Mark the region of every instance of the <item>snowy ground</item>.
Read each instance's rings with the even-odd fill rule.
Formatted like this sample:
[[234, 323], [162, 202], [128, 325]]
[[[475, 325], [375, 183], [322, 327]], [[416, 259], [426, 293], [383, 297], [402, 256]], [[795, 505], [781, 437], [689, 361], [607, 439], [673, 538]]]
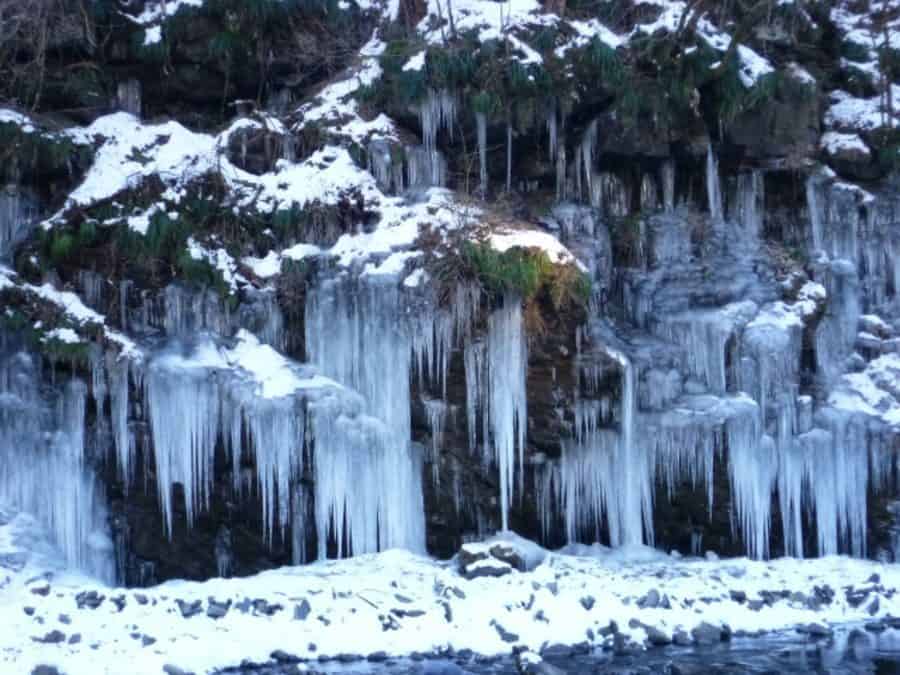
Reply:
[[284, 659], [358, 658], [467, 650], [488, 655], [508, 654], [518, 645], [536, 652], [560, 644], [603, 647], [632, 641], [648, 648], [675, 639], [676, 643], [719, 642], [724, 625], [733, 633], [794, 629], [799, 626], [813, 638], [827, 634], [829, 625], [858, 622], [890, 624], [889, 615], [900, 616], [900, 566], [836, 557], [808, 561], [680, 560], [645, 548], [616, 553], [598, 546], [570, 549], [571, 555], [531, 549], [532, 572], [516, 572], [494, 559], [473, 566], [509, 572], [500, 577], [463, 578], [455, 563], [443, 563], [399, 551], [278, 570], [243, 579], [215, 579], [203, 583], [171, 582], [149, 589], [110, 589], [58, 567], [32, 519], [0, 513], [0, 671], [29, 673], [38, 664], [53, 664], [66, 673], [161, 673], [166, 664], [199, 673], [248, 661], [263, 663]]

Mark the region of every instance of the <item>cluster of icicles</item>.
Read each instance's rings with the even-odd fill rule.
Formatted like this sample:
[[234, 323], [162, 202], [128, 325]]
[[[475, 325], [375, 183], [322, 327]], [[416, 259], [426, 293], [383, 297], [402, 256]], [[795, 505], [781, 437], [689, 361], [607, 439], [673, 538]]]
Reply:
[[[652, 301], [643, 301], [641, 288], [655, 288], [652, 271], [626, 282], [626, 310], [632, 322], [666, 345], [678, 345], [679, 367], [650, 368], [638, 385], [637, 367], [628, 354], [608, 346], [575, 357], [578, 380], [573, 437], [563, 441], [562, 459], [545, 464], [537, 486], [538, 507], [545, 533], [561, 522], [570, 541], [600, 539], [604, 528], [613, 546], [654, 542], [654, 502], [657, 484], [665, 487], [670, 497], [684, 482], [707, 491], [707, 510], [712, 518], [714, 470], [717, 456], [726, 464], [731, 488], [730, 512], [733, 530], [753, 558], [769, 556], [775, 503], [780, 514], [781, 550], [792, 556], [866, 553], [867, 499], [870, 488], [882, 489], [894, 468], [889, 429], [852, 410], [838, 409], [799, 393], [803, 325], [800, 308], [773, 299], [761, 304], [748, 299], [713, 309], [691, 309], [654, 316]], [[865, 218], [841, 208], [840, 195], [831, 204], [821, 176], [812, 175], [807, 186], [815, 274], [828, 298], [828, 310], [815, 327], [816, 371], [820, 386], [828, 392], [844, 371], [854, 346], [862, 304], [881, 310], [900, 286], [900, 245], [884, 235], [871, 207]], [[707, 160], [707, 189], [713, 233], [727, 233], [728, 246], [746, 261], [758, 254], [763, 210], [763, 180], [760, 171], [738, 175], [731, 213], [725, 214], [716, 158], [710, 148]], [[675, 268], [688, 258], [689, 234], [680, 230], [678, 219], [656, 221], [656, 258]], [[595, 316], [583, 331], [596, 345], [610, 345], [607, 323]], [[619, 400], [597, 386], [603, 369], [619, 372]], [[685, 397], [681, 382], [683, 373], [700, 389]], [[815, 543], [805, 541], [806, 523], [814, 526]]]
[[[411, 297], [390, 280], [337, 278], [319, 279], [309, 292], [305, 314], [306, 353], [322, 378], [294, 363], [288, 366], [302, 385], [275, 395], [261, 393], [260, 382], [222, 356], [224, 348], [212, 337], [171, 344], [133, 361], [106, 354], [94, 359], [91, 387], [74, 378], [55, 395], [38, 389], [38, 365], [20, 350], [4, 349], [0, 368], [0, 491], [47, 522], [70, 561], [108, 578], [114, 575], [103, 496], [88, 466], [92, 459], [85, 430], [87, 392], [91, 391], [97, 411], [108, 411], [109, 433], [124, 486], [138, 484], [139, 449], [144, 472], [153, 467], [166, 532], [174, 529], [173, 486], [183, 485], [188, 526], [211, 504], [219, 446], [230, 458], [234, 492], [257, 491], [266, 540], [291, 535], [296, 561], [307, 560], [305, 532], [314, 525], [320, 558], [332, 543], [339, 555], [365, 553], [392, 547], [425, 550], [421, 449], [411, 441], [411, 379], [416, 376], [442, 395], [424, 402], [432, 430], [431, 459], [437, 480], [442, 431], [447, 422], [446, 386], [451, 352], [462, 351], [466, 385], [466, 420], [470, 450], [498, 468], [502, 527], [507, 528], [513, 495], [523, 493], [527, 416], [527, 346], [520, 299], [511, 296], [489, 314], [486, 337], [474, 336], [473, 321], [480, 309], [478, 289], [460, 285], [448, 311], [428, 303], [409, 312]], [[862, 419], [824, 406], [814, 412], [811, 398], [798, 395], [802, 322], [781, 315], [789, 310], [747, 301], [708, 311], [684, 311], [651, 322], [648, 308], [625, 300], [631, 322], [683, 350], [683, 369], [706, 389], [685, 408], [673, 408], [681, 393], [664, 372], [642, 374], [626, 348], [604, 347], [600, 366], [587, 352], [576, 357], [578, 384], [573, 435], [563, 441], [563, 456], [538, 472], [538, 510], [547, 529], [562, 519], [569, 540], [599, 537], [604, 530], [613, 546], [653, 542], [654, 487], [660, 482], [672, 493], [684, 481], [706, 488], [711, 511], [716, 452], [727, 456], [735, 529], [754, 558], [768, 556], [775, 495], [778, 501], [785, 552], [797, 556], [812, 552], [804, 547], [804, 520], [815, 521], [818, 553], [865, 553], [867, 488], [887, 474], [878, 440]], [[828, 380], [840, 375], [856, 334], [859, 306], [858, 267], [894, 275], [892, 283], [866, 285], [867, 303], [879, 304], [888, 288], [900, 288], [900, 267], [882, 269], [859, 224], [826, 214], [818, 177], [807, 185], [814, 248], [831, 258], [823, 273], [831, 307], [816, 333], [817, 370]], [[389, 145], [370, 147], [370, 166], [379, 183], [397, 190], [445, 183], [446, 165], [437, 148], [438, 130], [452, 131], [457, 112], [453, 96], [434, 91], [421, 109], [424, 146], [405, 148], [403, 163], [394, 162]], [[612, 215], [629, 210], [631, 198], [612, 174], [596, 172], [597, 124], [588, 125], [568, 176], [564, 141], [554, 106], [547, 118], [551, 158], [557, 163], [559, 198], [576, 197]], [[194, 332], [201, 314], [205, 328], [219, 335], [232, 334], [196, 294], [187, 299], [175, 287], [166, 293], [163, 328], [170, 337]], [[742, 227], [737, 243], [752, 252], [761, 228], [762, 180], [758, 171], [739, 176], [733, 219]], [[713, 149], [707, 157], [707, 189], [712, 224], [727, 220]], [[663, 213], [675, 211], [673, 164], [661, 167]], [[477, 114], [481, 189], [486, 192], [486, 118]], [[659, 260], [677, 260], [684, 245], [675, 237], [656, 240]], [[271, 320], [257, 336], [277, 349], [283, 345], [282, 322]], [[0, 216], [0, 244], [10, 244], [20, 236], [13, 218]], [[620, 381], [616, 397], [600, 387], [601, 372], [612, 364]], [[659, 204], [654, 181], [643, 181], [641, 202]], [[139, 438], [129, 420], [142, 415], [149, 435]], [[587, 335], [600, 329], [595, 319], [585, 329]], [[590, 335], [592, 344], [604, 344], [603, 335]]]
[[[526, 353], [520, 301], [511, 298], [491, 316], [488, 340], [473, 340], [472, 322], [480, 303], [476, 287], [460, 286], [451, 311], [436, 310], [428, 303], [410, 313], [406, 297], [391, 283], [338, 278], [320, 280], [307, 297], [305, 345], [314, 367], [293, 363], [246, 331], [238, 334], [238, 345], [230, 350], [210, 333], [193, 334], [198, 325], [225, 327], [214, 311], [198, 322], [199, 296], [188, 302], [179, 291], [167, 292], [163, 324], [173, 339], [139, 359], [93, 353], [91, 387], [99, 424], [108, 429], [106, 448], [114, 449], [116, 468], [125, 487], [147, 483], [147, 471], [153, 468], [165, 532], [172, 534], [178, 510], [173, 502], [174, 486], [182, 486], [188, 528], [209, 508], [215, 486], [217, 448], [225, 449], [237, 497], [252, 489], [261, 501], [264, 537], [269, 542], [290, 537], [297, 563], [314, 557], [306, 551], [307, 531], [314, 526], [319, 559], [325, 557], [331, 544], [339, 557], [399, 547], [424, 552], [425, 538], [421, 448], [411, 440], [411, 377], [416, 374], [434, 389], [445, 392], [450, 353], [456, 345], [467, 344], [467, 379], [473, 384], [468, 416], [485, 420], [484, 453], [500, 467], [504, 524], [512, 496], [516, 455], [522, 461], [524, 447]], [[87, 385], [74, 378], [66, 388], [64, 412], [49, 420], [17, 419], [17, 411], [39, 400], [37, 368], [23, 352], [12, 351], [0, 362], [1, 390], [17, 397], [0, 401], [0, 448], [17, 448], [17, 458], [0, 457], [2, 492], [46, 522], [70, 562], [110, 579], [115, 574], [112, 546], [96, 546], [109, 538], [103, 494], [84, 458]], [[49, 465], [58, 488], [49, 500], [41, 489]], [[145, 419], [146, 437], [129, 422], [134, 415]], [[270, 341], [279, 345], [284, 337], [268, 322]], [[47, 429], [59, 429], [50, 448], [42, 439]], [[27, 376], [12, 368], [22, 359], [30, 366]], [[289, 387], [274, 386], [286, 367]], [[265, 362], [261, 376], [255, 377], [253, 359]], [[251, 362], [241, 362], [248, 344]], [[75, 489], [81, 502], [69, 499]]]

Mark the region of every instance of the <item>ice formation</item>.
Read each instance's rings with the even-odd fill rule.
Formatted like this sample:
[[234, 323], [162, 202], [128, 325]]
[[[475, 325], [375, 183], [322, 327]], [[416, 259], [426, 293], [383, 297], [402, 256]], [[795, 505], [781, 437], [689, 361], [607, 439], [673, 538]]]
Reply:
[[0, 189], [0, 261], [5, 260], [15, 245], [25, 238], [37, 219], [38, 215], [37, 205], [34, 200], [25, 189], [12, 184]]
[[345, 420], [324, 414], [325, 406], [317, 411], [314, 423], [317, 476], [327, 476], [328, 480], [317, 486], [317, 511], [321, 520], [324, 508], [331, 512], [336, 537], [340, 546], [346, 512], [354, 554], [395, 547], [424, 551], [424, 517], [421, 486], [421, 458], [411, 443], [410, 384], [413, 360], [413, 332], [403, 317], [401, 299], [395, 286], [375, 281], [358, 285], [344, 280], [323, 281], [308, 302], [306, 323], [307, 347], [311, 361], [319, 365], [324, 374], [361, 394], [366, 415], [372, 420], [357, 432], [357, 446], [345, 447], [337, 439]]
[[706, 181], [708, 205], [711, 220], [715, 223], [720, 222], [723, 218], [723, 204], [719, 171], [718, 162], [711, 144], [707, 148], [706, 171]]
[[32, 514], [45, 523], [68, 563], [109, 582], [115, 581], [115, 559], [107, 521], [104, 490], [94, 473], [86, 437], [85, 412], [88, 387], [82, 380], [72, 378], [49, 397], [39, 386], [39, 362], [16, 344], [14, 339], [0, 333], [0, 495], [13, 506]]
[[[295, 561], [309, 559], [307, 528], [315, 533], [318, 557], [367, 553], [395, 547], [424, 551], [423, 462], [430, 462], [435, 486], [450, 469], [457, 511], [466, 511], [457, 459], [441, 451], [451, 428], [464, 423], [447, 394], [453, 358], [463, 361], [467, 449], [495, 472], [503, 529], [528, 477], [536, 473], [539, 517], [547, 533], [560, 523], [569, 542], [588, 538], [626, 547], [655, 542], [654, 517], [686, 484], [700, 492], [711, 515], [717, 463], [728, 474], [732, 528], [749, 556], [866, 553], [867, 493], [893, 474], [886, 441], [900, 423], [890, 361], [894, 328], [878, 318], [896, 316], [900, 271], [900, 242], [891, 208], [825, 169], [811, 169], [805, 187], [808, 220], [791, 233], [807, 255], [812, 294], [802, 295], [765, 257], [767, 173], [746, 163], [735, 174], [723, 171], [711, 141], [696, 177], [657, 153], [626, 177], [600, 153], [609, 132], [593, 111], [579, 110], [575, 129], [567, 128], [567, 102], [550, 98], [538, 113], [557, 198], [551, 217], [565, 243], [586, 251], [584, 269], [603, 292], [622, 293], [621, 317], [594, 294], [574, 369], [575, 391], [556, 391], [564, 436], [559, 457], [528, 466], [528, 347], [522, 299], [512, 292], [490, 307], [475, 284], [452, 288], [443, 308], [418, 283], [428, 277], [422, 267], [397, 283], [423, 251], [413, 250], [421, 221], [446, 225], [456, 214], [426, 197], [451, 183], [455, 135], [472, 123], [458, 91], [430, 88], [417, 108], [422, 144], [411, 143], [385, 115], [365, 123], [357, 114], [354, 79], [370, 85], [381, 71], [375, 58], [386, 47], [377, 29], [351, 79], [332, 83], [299, 111], [301, 118], [342, 139], [295, 163], [294, 140], [281, 122], [267, 114], [265, 123], [286, 138], [276, 170], [260, 177], [236, 168], [222, 151], [237, 130], [262, 123], [242, 118], [218, 136], [191, 132], [176, 122], [149, 126], [140, 122], [141, 92], [132, 79], [120, 84], [119, 105], [131, 111], [102, 117], [69, 137], [96, 140], [95, 166], [65, 204], [85, 209], [115, 199], [141, 181], [160, 179], [175, 205], [192, 179], [214, 175], [245, 200], [258, 195], [265, 209], [337, 204], [352, 197], [373, 219], [353, 218], [333, 249], [301, 241], [293, 248], [243, 260], [263, 283], [253, 289], [225, 248], [190, 240], [188, 254], [223, 273], [230, 296], [172, 281], [154, 295], [127, 279], [112, 283], [96, 270], [81, 270], [74, 283], [89, 307], [118, 306], [120, 330], [147, 340], [141, 357], [91, 345], [89, 378], [63, 376], [55, 387], [40, 387], [42, 364], [10, 335], [0, 350], [0, 485], [3, 495], [44, 520], [69, 561], [110, 579], [114, 575], [104, 496], [94, 470], [109, 460], [127, 493], [153, 477], [165, 531], [172, 534], [183, 498], [189, 528], [210, 507], [217, 477], [230, 472], [234, 496], [259, 498], [262, 536], [270, 544], [291, 540]], [[321, 254], [322, 266], [305, 290], [303, 344], [310, 366], [286, 358], [288, 329], [273, 285], [283, 260]], [[496, 39], [501, 32], [525, 65], [541, 58], [525, 41], [530, 22], [563, 22], [530, 2], [514, 6], [500, 24], [476, 2], [457, 8], [459, 28]], [[28, 235], [38, 216], [37, 200], [23, 187], [0, 191], [0, 261]], [[54, 327], [42, 339], [78, 344], [83, 321], [104, 322], [71, 291], [15, 284], [62, 307], [73, 324]], [[548, 232], [493, 231], [486, 240], [495, 250], [541, 247], [555, 263], [581, 264]], [[873, 127], [871, 102], [834, 91], [825, 124]], [[480, 196], [489, 193], [488, 115], [474, 113]], [[558, 34], [618, 46], [628, 40], [593, 22], [572, 22]], [[748, 86], [773, 70], [767, 60], [740, 44], [741, 81]], [[649, 25], [636, 20], [633, 36], [672, 28], [682, 3], [667, 6]], [[413, 440], [412, 409], [421, 403], [430, 437], [425, 452]], [[506, 190], [513, 186], [514, 110], [506, 116]], [[859, 134], [831, 131], [822, 139], [828, 155], [839, 141], [869, 150]], [[131, 231], [144, 235], [161, 202], [126, 218]], [[725, 36], [705, 18], [696, 26], [710, 47], [724, 52]], [[222, 575], [230, 570], [230, 534], [216, 536], [216, 563]], [[611, 250], [625, 238], [632, 261], [614, 277]], [[431, 6], [416, 31], [433, 44], [441, 40]], [[709, 219], [684, 217], [704, 185]], [[422, 51], [403, 69], [420, 70], [427, 65]], [[0, 286], [12, 285], [13, 274], [0, 267]], [[722, 139], [723, 168], [735, 159]], [[50, 228], [65, 221], [65, 208], [45, 224]], [[240, 286], [241, 304], [235, 311], [229, 301]], [[248, 141], [242, 137], [238, 152], [246, 161]]]

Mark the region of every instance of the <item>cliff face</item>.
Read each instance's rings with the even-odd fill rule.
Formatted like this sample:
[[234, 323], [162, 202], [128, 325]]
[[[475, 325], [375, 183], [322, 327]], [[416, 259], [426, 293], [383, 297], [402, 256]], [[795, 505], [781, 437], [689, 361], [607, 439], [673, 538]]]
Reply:
[[839, 552], [892, 558], [894, 470], [900, 424], [900, 219], [897, 192], [900, 7], [873, 1], [727, 3], [631, 0], [539, 4], [536, 0], [372, 3], [271, 0], [34, 0], [34, 12], [11, 13], [0, 38], [2, 171], [7, 184], [0, 201], [0, 497], [43, 519], [72, 563], [130, 584], [247, 573], [279, 564], [400, 547], [447, 557], [467, 538], [506, 527], [554, 546], [574, 541], [654, 545], [687, 553], [812, 556]]

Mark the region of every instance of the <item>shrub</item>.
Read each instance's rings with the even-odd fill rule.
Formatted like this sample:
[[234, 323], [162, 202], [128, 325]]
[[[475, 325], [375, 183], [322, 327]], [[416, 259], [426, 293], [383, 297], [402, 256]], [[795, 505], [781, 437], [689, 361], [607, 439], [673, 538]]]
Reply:
[[480, 284], [483, 290], [496, 301], [510, 293], [517, 295], [528, 305], [545, 297], [557, 311], [570, 305], [585, 306], [590, 295], [590, 279], [573, 264], [557, 264], [552, 262], [544, 251], [535, 249], [512, 248], [501, 253], [485, 242], [463, 241], [457, 255], [445, 256], [439, 260], [434, 274], [441, 286], [453, 287], [462, 281], [474, 281]]
[[54, 264], [59, 264], [64, 262], [72, 255], [76, 248], [76, 238], [68, 232], [60, 232], [53, 235], [51, 239], [49, 253], [50, 257]]

